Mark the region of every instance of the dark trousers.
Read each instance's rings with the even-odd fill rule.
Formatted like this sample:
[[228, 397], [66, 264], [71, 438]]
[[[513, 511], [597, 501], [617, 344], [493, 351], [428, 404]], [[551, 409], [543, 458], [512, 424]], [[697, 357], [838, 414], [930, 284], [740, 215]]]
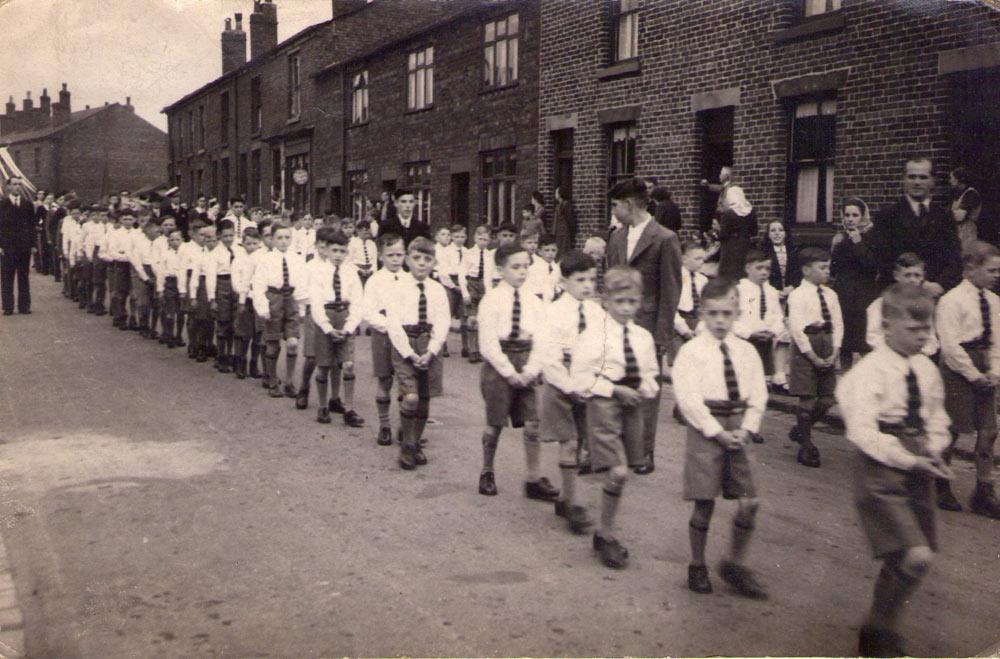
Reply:
[[14, 248], [5, 250], [0, 259], [0, 298], [2, 298], [2, 308], [5, 312], [14, 310], [15, 297], [14, 292], [15, 278], [17, 282], [17, 307], [20, 312], [25, 312], [30, 310], [31, 303], [29, 285], [29, 273], [31, 257], [30, 248]]
[[49, 245], [50, 255], [51, 274], [53, 274], [56, 281], [60, 281], [62, 278], [62, 257], [61, 250], [53, 245]]

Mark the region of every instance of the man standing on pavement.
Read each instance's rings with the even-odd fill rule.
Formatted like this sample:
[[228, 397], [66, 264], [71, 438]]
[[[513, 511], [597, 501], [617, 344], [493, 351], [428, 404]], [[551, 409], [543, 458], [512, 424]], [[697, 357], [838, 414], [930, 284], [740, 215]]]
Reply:
[[35, 239], [35, 205], [25, 194], [20, 176], [12, 176], [7, 179], [5, 190], [6, 194], [0, 199], [0, 297], [4, 316], [13, 315], [15, 303], [14, 288], [15, 278], [17, 282], [17, 306], [19, 313], [29, 314], [31, 302], [29, 287], [29, 275], [30, 261]]
[[[667, 350], [672, 350], [673, 326], [680, 295], [681, 269], [681, 254], [678, 235], [656, 223], [648, 212], [649, 194], [645, 180], [638, 177], [618, 182], [610, 191], [612, 214], [624, 227], [612, 234], [607, 249], [608, 267], [627, 266], [640, 271], [643, 286], [641, 306], [634, 321], [653, 335], [659, 361]], [[643, 438], [647, 464], [634, 468], [635, 473], [642, 475], [653, 472], [656, 425], [659, 408], [659, 396], [644, 403], [643, 426]]]
[[962, 273], [961, 246], [955, 224], [943, 207], [931, 201], [934, 184], [931, 161], [924, 157], [915, 157], [906, 162], [903, 183], [904, 197], [890, 207], [882, 209], [875, 218], [873, 233], [873, 244], [880, 266], [879, 280], [885, 285], [893, 283], [893, 271], [896, 258], [904, 252], [914, 252], [926, 263], [926, 285], [937, 297], [960, 282]]

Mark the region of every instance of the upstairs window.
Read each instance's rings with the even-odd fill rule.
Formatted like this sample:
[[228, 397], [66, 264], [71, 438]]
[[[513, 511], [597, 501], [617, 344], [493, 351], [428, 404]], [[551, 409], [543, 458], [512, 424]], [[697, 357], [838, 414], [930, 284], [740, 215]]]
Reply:
[[251, 79], [250, 93], [251, 95], [251, 133], [257, 133], [261, 130], [262, 122], [262, 107], [261, 80], [259, 76]]
[[841, 0], [803, 0], [803, 16], [807, 18], [839, 10], [841, 7]]
[[368, 80], [369, 78], [368, 70], [364, 70], [354, 75], [352, 79], [352, 124], [362, 124], [368, 122], [369, 110]]
[[791, 145], [788, 182], [795, 215], [796, 223], [825, 223], [831, 220], [833, 212], [833, 199], [836, 105], [836, 100], [832, 98], [801, 100], [794, 105], [791, 124]]
[[611, 20], [613, 42], [612, 47], [612, 62], [618, 62], [638, 58], [638, 10], [639, 0], [612, 0]]
[[487, 87], [502, 87], [518, 80], [518, 57], [519, 43], [518, 39], [519, 25], [519, 16], [516, 12], [502, 19], [485, 24], [484, 36], [485, 40], [484, 82]]
[[299, 117], [301, 112], [301, 86], [300, 67], [301, 59], [299, 54], [294, 54], [289, 56], [288, 61], [288, 114], [290, 119], [295, 119]]
[[418, 110], [433, 106], [433, 65], [434, 47], [429, 47], [409, 54], [408, 63], [408, 101], [407, 106], [408, 110]]

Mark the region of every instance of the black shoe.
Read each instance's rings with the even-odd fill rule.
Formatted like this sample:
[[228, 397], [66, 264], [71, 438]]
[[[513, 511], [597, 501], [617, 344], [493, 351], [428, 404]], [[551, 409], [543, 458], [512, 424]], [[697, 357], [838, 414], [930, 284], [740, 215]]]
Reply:
[[331, 423], [331, 416], [328, 409], [325, 407], [319, 407], [317, 415], [317, 422], [323, 424], [327, 424]]
[[688, 587], [691, 591], [702, 594], [708, 594], [713, 592], [708, 570], [706, 566], [702, 565], [689, 565], [688, 570]]
[[992, 483], [977, 482], [975, 491], [970, 500], [969, 508], [972, 513], [982, 515], [994, 519], [1000, 519], [1000, 500], [998, 500]]
[[655, 463], [654, 459], [652, 455], [648, 456], [645, 464], [633, 468], [633, 472], [638, 475], [647, 475], [653, 473], [655, 470]]
[[821, 465], [820, 454], [817, 447], [808, 439], [805, 439], [801, 444], [797, 454], [797, 461], [804, 466], [812, 468], [819, 468]]
[[151, 329], [147, 330], [147, 338], [154, 339], [158, 339], [159, 337], [159, 333], [154, 330]]
[[408, 447], [401, 447], [401, 448], [398, 460], [399, 466], [404, 470], [413, 470], [416, 468], [417, 464], [414, 458], [413, 451]]
[[949, 481], [945, 479], [939, 479], [936, 481], [937, 501], [937, 505], [940, 509], [948, 511], [958, 512], [962, 511], [962, 505], [953, 494]]
[[233, 372], [231, 366], [225, 361], [221, 363], [218, 368], [218, 371], [223, 374], [229, 374]]
[[493, 472], [485, 472], [480, 475], [479, 484], [479, 494], [487, 496], [496, 496], [498, 493]]
[[790, 395], [787, 386], [783, 384], [775, 384], [773, 383], [769, 385], [769, 389], [771, 393], [786, 396]]
[[535, 482], [526, 482], [524, 485], [524, 491], [526, 498], [544, 501], [554, 501], [558, 498], [559, 490], [553, 486], [549, 480], [544, 477]]
[[416, 465], [423, 466], [427, 464], [428, 462], [426, 455], [425, 455], [422, 450], [418, 445], [412, 452], [413, 459]]
[[471, 352], [469, 358], [469, 363], [474, 364], [478, 364], [482, 362], [482, 358], [478, 352]]
[[752, 572], [748, 568], [729, 561], [721, 561], [719, 569], [720, 574], [725, 582], [731, 586], [740, 595], [751, 599], [760, 600], [768, 600], [768, 594], [762, 585], [757, 581]]
[[249, 369], [248, 376], [253, 379], [261, 379], [262, 375], [259, 370], [259, 369], [255, 359], [250, 365]]
[[899, 634], [886, 630], [864, 625], [859, 632], [858, 653], [859, 657], [896, 657], [907, 656], [902, 647], [902, 640]]
[[331, 413], [341, 414], [345, 414], [347, 411], [343, 405], [339, 398], [335, 399], [331, 398], [328, 406]]
[[292, 399], [297, 398], [298, 394], [294, 385], [290, 383], [286, 383], [283, 388], [283, 392], [285, 396]]
[[127, 323], [127, 329], [130, 331], [138, 331], [141, 329], [137, 323], [135, 321], [129, 320]]
[[567, 518], [568, 514], [569, 505], [566, 501], [561, 499], [557, 499], [554, 503], [554, 509], [555, 515], [563, 518]]
[[750, 437], [752, 442], [756, 444], [763, 444], [765, 440], [761, 434], [757, 433], [751, 433]]
[[365, 424], [364, 419], [353, 410], [348, 410], [343, 415], [343, 419], [345, 424], [350, 427], [357, 428], [363, 427]]
[[568, 506], [564, 516], [567, 520], [567, 524], [570, 532], [576, 535], [582, 535], [586, 533], [593, 523], [588, 514], [587, 510], [584, 506], [576, 505]]
[[609, 568], [618, 569], [626, 567], [628, 560], [628, 551], [615, 539], [606, 539], [596, 533], [593, 536], [593, 549], [599, 553], [602, 563]]
[[791, 428], [789, 432], [788, 439], [794, 443], [801, 444], [803, 440], [802, 433], [797, 423]]
[[129, 329], [126, 323], [121, 323], [118, 325], [118, 329], [122, 331], [128, 331]]
[[94, 314], [97, 316], [103, 316], [107, 315], [107, 314], [106, 310], [99, 308], [95, 310]]
[[3, 315], [5, 316], [9, 316], [13, 315], [14, 312], [11, 310], [3, 310]]
[[307, 389], [301, 389], [296, 397], [295, 408], [298, 410], [304, 410], [308, 408], [309, 390]]
[[581, 465], [578, 468], [578, 475], [588, 475], [593, 473], [592, 465], [588, 462], [579, 464]]
[[467, 348], [463, 348], [461, 351], [461, 357], [464, 359], [468, 359], [470, 355], [469, 356], [469, 352]]
[[246, 365], [244, 361], [237, 361], [235, 365], [234, 371], [236, 379], [242, 380], [246, 378]]
[[279, 384], [269, 388], [268, 393], [271, 398], [283, 398], [284, 395]]
[[204, 363], [208, 361], [208, 356], [203, 353], [202, 354], [198, 354], [195, 358], [196, 362], [200, 363]]
[[377, 444], [381, 446], [390, 446], [392, 443], [392, 433], [391, 428], [386, 428], [384, 427], [380, 429], [379, 434], [377, 440]]

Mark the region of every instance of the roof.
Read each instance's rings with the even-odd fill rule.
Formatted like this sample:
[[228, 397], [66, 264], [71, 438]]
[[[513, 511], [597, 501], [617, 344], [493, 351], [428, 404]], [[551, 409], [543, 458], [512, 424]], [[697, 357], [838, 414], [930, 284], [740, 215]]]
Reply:
[[56, 126], [51, 126], [46, 128], [15, 132], [10, 134], [0, 135], [0, 144], [8, 145], [16, 143], [36, 140], [49, 137], [58, 133], [88, 118], [96, 115], [115, 106], [120, 106], [119, 102], [109, 105], [101, 106], [71, 113], [67, 123]]

